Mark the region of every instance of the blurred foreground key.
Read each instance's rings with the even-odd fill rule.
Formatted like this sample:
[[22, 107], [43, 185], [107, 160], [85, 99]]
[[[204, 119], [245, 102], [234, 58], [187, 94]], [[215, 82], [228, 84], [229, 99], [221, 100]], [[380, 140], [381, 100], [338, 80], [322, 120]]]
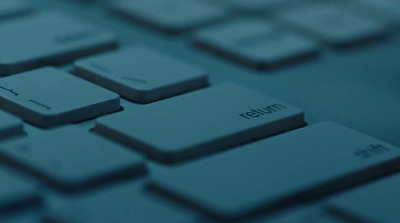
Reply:
[[357, 219], [358, 221], [353, 222], [369, 222], [373, 223], [377, 222], [382, 223], [397, 223], [400, 218], [399, 206], [400, 200], [400, 195], [399, 191], [400, 185], [400, 174], [395, 174], [395, 175], [364, 185], [339, 195], [332, 198], [328, 205], [330, 211], [336, 215], [351, 219]]
[[10, 163], [44, 180], [50, 184], [67, 191], [72, 190], [78, 190], [104, 183], [141, 174], [144, 172], [144, 164], [140, 156], [127, 149], [77, 127], [65, 127], [56, 130], [22, 138], [5, 143], [0, 146], [0, 153], [2, 157]]
[[19, 119], [10, 114], [7, 113], [0, 110], [0, 141], [7, 138], [22, 134], [23, 132], [23, 122]]
[[39, 191], [36, 187], [37, 187], [36, 183], [28, 179], [24, 178], [24, 176], [20, 175], [15, 172], [10, 170], [2, 165], [0, 165], [0, 216], [5, 213], [6, 214], [14, 209], [21, 208], [25, 206], [30, 206], [34, 204], [38, 204], [41, 198]]
[[142, 183], [138, 183], [124, 182], [126, 183], [111, 186], [100, 190], [75, 196], [64, 197], [60, 196], [55, 197], [49, 200], [50, 205], [46, 219], [51, 222], [64, 223], [155, 223], [189, 223], [192, 214], [178, 208], [174, 207], [172, 202], [167, 202], [151, 194], [146, 194], [142, 187]]
[[152, 188], [160, 192], [183, 200], [218, 218], [229, 219], [241, 218], [259, 211], [270, 211], [277, 207], [292, 205], [310, 198], [318, 197], [332, 191], [342, 189], [389, 173], [400, 169], [400, 149], [378, 140], [333, 123], [321, 123], [263, 140], [225, 152], [212, 157], [176, 167], [159, 169], [153, 172], [151, 183]]

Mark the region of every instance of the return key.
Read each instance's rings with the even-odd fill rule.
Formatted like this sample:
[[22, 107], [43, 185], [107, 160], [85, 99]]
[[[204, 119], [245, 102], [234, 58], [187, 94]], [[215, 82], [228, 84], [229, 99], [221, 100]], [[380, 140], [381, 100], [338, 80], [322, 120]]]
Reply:
[[305, 125], [303, 113], [300, 109], [290, 105], [236, 84], [224, 84], [179, 96], [147, 105], [134, 110], [128, 110], [98, 119], [95, 128], [96, 132], [142, 152], [151, 157], [163, 162], [176, 162], [197, 157], [206, 154], [221, 150], [254, 140], [270, 136]]

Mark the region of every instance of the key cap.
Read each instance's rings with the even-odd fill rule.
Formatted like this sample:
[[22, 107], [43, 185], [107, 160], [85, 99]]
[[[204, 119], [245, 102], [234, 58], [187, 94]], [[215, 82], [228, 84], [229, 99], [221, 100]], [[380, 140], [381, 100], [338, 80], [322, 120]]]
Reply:
[[[225, 84], [215, 87], [209, 88], [147, 105], [135, 110], [128, 110], [118, 114], [107, 116], [96, 121], [95, 130], [98, 133], [127, 145], [142, 152], [151, 157], [164, 162], [175, 162], [191, 158], [226, 148], [255, 139], [272, 135], [304, 125], [303, 112], [295, 107], [235, 84]], [[148, 123], [155, 123], [153, 126]]]
[[347, 187], [399, 169], [400, 153], [400, 149], [378, 140], [333, 123], [323, 123], [283, 134], [240, 147], [215, 156], [172, 168], [161, 168], [152, 172], [150, 186], [164, 194], [168, 194], [190, 203], [198, 207], [202, 210], [217, 217], [225, 219], [233, 219], [245, 217], [259, 211], [270, 211], [277, 207], [283, 207], [324, 195], [328, 192], [342, 189]]
[[4, 223], [44, 223], [42, 220], [41, 212], [38, 210], [26, 210], [28, 211], [21, 212], [19, 211], [12, 214], [6, 215], [1, 217], [1, 222]]
[[398, 192], [398, 189], [400, 185], [400, 175], [397, 174], [392, 176], [377, 180], [378, 181], [365, 185], [364, 185], [334, 197], [330, 200], [328, 206], [331, 212], [344, 217], [344, 216], [360, 220], [357, 222], [365, 222], [396, 223], [400, 218], [400, 214], [398, 210], [398, 205], [400, 202], [400, 196]]
[[359, 0], [358, 2], [367, 6], [371, 7], [371, 9], [380, 14], [380, 16], [388, 17], [392, 20], [398, 22], [396, 23], [400, 23], [400, 2], [396, 0], [383, 0], [379, 1], [373, 0]]
[[34, 182], [15, 172], [10, 170], [2, 165], [0, 165], [0, 177], [1, 181], [0, 200], [0, 216], [3, 214], [15, 209], [24, 207], [34, 205], [39, 203], [41, 199], [40, 193], [35, 182]]
[[240, 20], [204, 29], [197, 32], [194, 38], [195, 43], [200, 46], [221, 55], [252, 67], [260, 69], [271, 68], [290, 62], [314, 56], [318, 53], [318, 48], [314, 42], [296, 34], [285, 31], [279, 31], [274, 27], [263, 21], [257, 20]]
[[26, 121], [38, 126], [46, 128], [69, 123], [76, 122], [96, 117], [111, 112], [116, 111], [120, 108], [118, 95], [107, 90], [51, 67], [47, 67], [11, 76], [0, 79], [0, 109], [2, 109], [19, 116]]
[[344, 7], [340, 8], [331, 4], [316, 4], [316, 5], [285, 10], [277, 14], [278, 18], [311, 34], [318, 38], [322, 41], [336, 47], [341, 47], [350, 46], [354, 44], [366, 42], [378, 38], [382, 37], [388, 34], [387, 27], [379, 22], [356, 14], [351, 12]]
[[267, 10], [273, 9], [281, 6], [284, 4], [292, 3], [294, 1], [292, 0], [225, 0], [223, 1], [227, 3], [227, 5], [239, 10], [247, 12], [261, 12]]
[[19, 0], [3, 0], [1, 1], [0, 10], [0, 19], [3, 19], [16, 16], [23, 14], [25, 14], [31, 11], [32, 11], [32, 9], [30, 5], [25, 1]]
[[119, 223], [126, 222], [151, 223], [179, 223], [190, 222], [190, 214], [175, 208], [170, 202], [166, 202], [155, 197], [147, 195], [143, 190], [134, 183], [126, 183], [110, 188], [85, 195], [67, 198], [61, 197], [54, 198], [50, 203], [49, 213], [47, 219], [49, 222], [70, 223], [109, 223], [114, 222]]
[[146, 47], [137, 46], [87, 59], [80, 60], [75, 63], [75, 74], [90, 81], [113, 91], [130, 100], [141, 103], [147, 103], [152, 102], [207, 86], [208, 82], [206, 72], [197, 68], [174, 59]]
[[34, 16], [15, 20], [0, 24], [0, 50], [0, 76], [3, 76], [17, 73], [42, 66], [62, 63], [93, 53], [112, 48], [116, 45], [114, 35], [101, 29], [74, 19], [55, 14], [40, 14]]
[[143, 173], [145, 169], [143, 161], [140, 156], [129, 150], [105, 139], [76, 127], [68, 126], [39, 134], [25, 138], [22, 138], [4, 143], [0, 148], [0, 154], [11, 162], [31, 173], [40, 177], [50, 184], [64, 190], [76, 190], [120, 179], [138, 175]]
[[294, 208], [287, 210], [282, 211], [275, 215], [271, 215], [261, 216], [248, 221], [247, 219], [243, 222], [250, 223], [351, 223], [331, 215], [325, 211], [322, 207], [318, 206], [319, 205], [309, 206], [303, 205], [298, 208]]
[[211, 4], [195, 0], [142, 0], [128, 1], [119, 1], [111, 5], [111, 10], [115, 13], [128, 18], [140, 21], [166, 32], [175, 33], [183, 32], [196, 27], [202, 25], [224, 18], [227, 14], [223, 9]]
[[21, 120], [14, 116], [0, 110], [0, 140], [23, 134], [23, 124]]

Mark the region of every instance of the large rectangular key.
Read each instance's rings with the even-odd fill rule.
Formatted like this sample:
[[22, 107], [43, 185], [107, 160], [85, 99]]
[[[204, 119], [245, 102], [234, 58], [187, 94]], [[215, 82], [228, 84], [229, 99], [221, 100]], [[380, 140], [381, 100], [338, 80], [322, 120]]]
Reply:
[[174, 195], [188, 202], [217, 217], [229, 219], [240, 218], [259, 211], [270, 211], [277, 207], [289, 205], [312, 198], [318, 197], [328, 192], [341, 189], [398, 170], [400, 166], [400, 149], [381, 141], [333, 123], [327, 122], [304, 128], [253, 143], [215, 156], [172, 168], [154, 169], [151, 182], [151, 186], [165, 193]]
[[0, 149], [0, 154], [3, 159], [37, 176], [60, 189], [69, 190], [76, 190], [85, 188], [108, 182], [141, 174], [145, 171], [144, 164], [141, 157], [132, 151], [108, 140], [73, 126], [70, 126], [11, 141], [1, 144]]
[[0, 76], [4, 76], [24, 71], [42, 66], [56, 64], [74, 59], [83, 56], [111, 48], [116, 45], [114, 35], [99, 28], [71, 18], [56, 14], [41, 14], [30, 17], [22, 18], [0, 24]]
[[12, 115], [7, 113], [0, 110], [0, 143], [2, 139], [3, 139], [22, 134], [23, 132], [23, 122], [19, 119], [16, 117]]
[[96, 124], [95, 131], [112, 139], [119, 141], [160, 161], [169, 162], [175, 162], [223, 149], [239, 144], [299, 127], [305, 125], [302, 110], [285, 103], [235, 84], [226, 84], [202, 90], [144, 106], [136, 110], [128, 110], [121, 113], [98, 119]]
[[94, 118], [100, 115], [116, 111], [120, 108], [119, 99], [118, 95], [91, 83], [57, 69], [49, 67], [46, 67], [3, 78], [0, 79], [0, 108], [19, 116], [24, 120], [40, 127], [52, 127], [63, 124], [80, 121], [91, 118]]

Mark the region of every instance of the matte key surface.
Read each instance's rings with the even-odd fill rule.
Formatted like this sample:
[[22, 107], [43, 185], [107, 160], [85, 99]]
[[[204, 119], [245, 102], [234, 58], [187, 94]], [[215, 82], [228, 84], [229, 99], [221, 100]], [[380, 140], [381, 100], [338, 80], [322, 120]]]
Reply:
[[343, 216], [351, 216], [354, 218], [360, 220], [357, 222], [368, 222], [391, 223], [397, 223], [400, 218], [400, 213], [397, 205], [400, 203], [400, 194], [398, 190], [400, 187], [400, 174], [395, 174], [395, 175], [381, 179], [369, 184], [358, 187], [335, 197], [329, 202], [330, 209], [336, 213]]
[[380, 15], [383, 16], [389, 17], [393, 20], [397, 21], [398, 24], [400, 21], [400, 1], [396, 0], [379, 0], [381, 1], [373, 0], [359, 0], [360, 3], [367, 5], [377, 12], [380, 12]]
[[113, 34], [75, 19], [55, 14], [40, 14], [30, 17], [22, 18], [6, 22], [0, 24], [0, 76], [8, 75], [24, 71], [46, 65], [56, 64], [74, 59], [83, 56], [111, 48], [115, 46], [115, 38]]
[[142, 158], [126, 148], [122, 147], [103, 138], [76, 127], [65, 127], [25, 138], [22, 138], [5, 143], [0, 146], [0, 154], [8, 160], [39, 176], [51, 184], [66, 190], [77, 189], [118, 179], [140, 174], [144, 172], [144, 166]]
[[196, 44], [229, 58], [256, 68], [270, 68], [288, 62], [315, 55], [318, 50], [316, 44], [312, 41], [301, 36], [290, 32], [278, 30], [273, 26], [264, 21], [247, 19], [249, 20], [240, 20], [204, 29], [197, 32], [194, 38]]
[[295, 1], [293, 0], [223, 0], [228, 5], [240, 10], [251, 12], [256, 12], [263, 11], [275, 8], [280, 6], [284, 3], [289, 3]]
[[91, 118], [94, 118], [100, 115], [116, 111], [120, 108], [118, 95], [93, 84], [57, 69], [48, 67], [26, 72], [16, 75], [6, 77], [0, 79], [0, 109], [2, 109], [19, 116], [23, 119], [35, 125], [42, 127], [51, 127], [63, 124], [80, 121]]
[[321, 195], [332, 190], [340, 189], [396, 170], [400, 168], [400, 149], [387, 144], [383, 142], [333, 123], [322, 123], [263, 140], [211, 157], [169, 169], [164, 168], [153, 172], [151, 185], [161, 191], [178, 197], [199, 207], [207, 212], [219, 217], [228, 219], [245, 216], [251, 213], [263, 210], [267, 211], [281, 205], [290, 205], [294, 202]]
[[[27, 179], [23, 176], [0, 165], [0, 180], [1, 178], [0, 187], [0, 214], [9, 212], [12, 208], [19, 207], [26, 205], [31, 205], [40, 201], [40, 194], [38, 189], [36, 183], [32, 181]], [[0, 149], [3, 147], [0, 145]]]
[[32, 9], [30, 5], [26, 1], [22, 0], [1, 0], [0, 9], [0, 19], [2, 19], [15, 16], [22, 14], [24, 14], [30, 12]]
[[136, 102], [143, 103], [147, 103], [162, 99], [192, 90], [194, 90], [208, 85], [206, 72], [197, 68], [145, 47], [136, 46], [103, 55], [81, 60], [75, 63], [75, 74], [92, 82], [98, 84], [119, 94], [124, 97]]
[[23, 132], [23, 124], [21, 120], [16, 117], [12, 115], [7, 113], [0, 110], [0, 140], [10, 137], [22, 134]]
[[119, 141], [145, 153], [150, 156], [164, 162], [172, 162], [197, 156], [226, 148], [255, 139], [272, 135], [304, 125], [303, 114], [300, 109], [235, 84], [224, 84], [216, 87], [209, 88], [147, 105], [135, 110], [127, 110], [120, 113], [101, 118], [96, 122], [95, 131], [112, 139]]
[[67, 198], [57, 197], [50, 202], [50, 213], [48, 218], [56, 222], [64, 223], [109, 223], [113, 222], [118, 223], [130, 222], [135, 223], [183, 223], [190, 222], [190, 215], [176, 208], [171, 204], [145, 193], [142, 188], [135, 183], [125, 183], [122, 185], [115, 186], [89, 194], [81, 196]]
[[331, 4], [332, 5], [315, 4], [317, 5], [290, 9], [277, 14], [280, 19], [301, 29], [312, 34], [323, 41], [334, 46], [346, 46], [370, 40], [386, 35], [388, 32], [387, 28], [381, 23], [372, 19], [358, 15], [345, 8], [346, 7], [341, 8]]
[[124, 0], [115, 3], [110, 7], [114, 12], [121, 15], [138, 20], [151, 25], [163, 31], [176, 33], [177, 32], [182, 32], [196, 27], [222, 18], [226, 16], [226, 13], [222, 9], [210, 4], [196, 0], [142, 0], [128, 1]]

